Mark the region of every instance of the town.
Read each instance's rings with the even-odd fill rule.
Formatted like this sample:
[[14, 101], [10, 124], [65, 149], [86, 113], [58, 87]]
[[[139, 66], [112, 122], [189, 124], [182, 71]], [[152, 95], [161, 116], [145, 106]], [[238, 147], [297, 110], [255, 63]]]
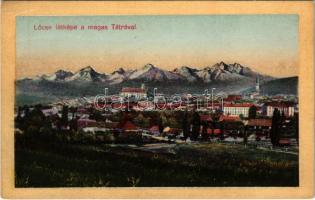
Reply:
[[[14, 183], [16, 188], [105, 187], [298, 187], [301, 183], [300, 148], [305, 141], [299, 140], [299, 136], [306, 133], [303, 128], [299, 133], [299, 122], [303, 122], [300, 112], [300, 66], [298, 51], [298, 18], [294, 15], [283, 16], [269, 15], [181, 15], [129, 15], [106, 16], [22, 17], [16, 17], [16, 62], [14, 96], [14, 120], [5, 119], [14, 139]], [[47, 35], [44, 31], [34, 31], [33, 25], [48, 25], [51, 21], [58, 30], [87, 30], [80, 31], [54, 31]], [[55, 44], [53, 48], [37, 45], [47, 43]], [[8, 139], [4, 143], [12, 146]]]
[[[298, 98], [293, 95], [286, 95], [266, 96], [260, 95], [259, 78], [256, 82], [255, 91], [245, 95], [232, 94], [220, 95], [215, 95], [215, 88], [211, 88], [211, 95], [206, 88], [205, 94], [184, 94], [171, 96], [158, 93], [158, 88], [153, 88], [151, 94], [144, 84], [139, 87], [123, 87], [117, 95], [108, 95], [108, 88], [105, 88], [105, 95], [101, 96], [66, 99], [46, 105], [22, 106], [16, 108], [16, 134], [26, 134], [34, 129], [32, 122], [33, 118], [46, 123], [36, 122], [40, 125], [44, 125], [52, 131], [62, 132], [68, 140], [75, 140], [73, 135], [79, 135], [89, 141], [109, 143], [143, 143], [166, 142], [170, 143], [210, 142], [218, 142], [250, 144], [263, 148], [273, 148], [296, 152], [298, 147]], [[30, 131], [28, 125], [32, 125]], [[41, 130], [42, 126], [37, 128]]]

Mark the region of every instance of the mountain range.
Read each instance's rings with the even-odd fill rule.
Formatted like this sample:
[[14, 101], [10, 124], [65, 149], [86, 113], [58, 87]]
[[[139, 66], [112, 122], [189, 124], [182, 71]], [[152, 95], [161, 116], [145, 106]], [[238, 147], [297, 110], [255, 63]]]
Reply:
[[232, 64], [228, 64], [221, 62], [212, 66], [201, 69], [185, 66], [180, 67], [170, 71], [159, 68], [151, 64], [146, 64], [143, 68], [132, 70], [126, 70], [121, 68], [109, 74], [96, 72], [91, 66], [85, 67], [74, 73], [69, 71], [59, 70], [50, 75], [44, 75], [28, 78], [25, 79], [37, 81], [43, 80], [57, 82], [102, 82], [111, 85], [120, 84], [124, 82], [133, 81], [156, 82], [187, 82], [192, 83], [196, 82], [203, 83], [210, 83], [220, 81], [235, 81], [245, 79], [251, 80], [256, 78], [256, 76], [262, 76], [266, 79], [272, 79], [272, 77], [266, 76], [253, 71], [249, 68], [236, 63]]
[[40, 99], [48, 100], [54, 98], [93, 96], [97, 94], [103, 94], [105, 87], [109, 88], [109, 94], [117, 94], [121, 91], [122, 87], [139, 87], [143, 82], [149, 90], [149, 94], [154, 88], [158, 88], [158, 92], [167, 94], [184, 93], [199, 94], [204, 93], [205, 89], [216, 88], [216, 93], [222, 92], [226, 93], [237, 94], [254, 90], [256, 82], [256, 78], [259, 77], [261, 85], [265, 94], [281, 93], [282, 94], [297, 94], [297, 77], [290, 79], [281, 79], [258, 73], [250, 68], [237, 63], [231, 64], [227, 64], [223, 62], [218, 63], [199, 69], [192, 67], [184, 66], [170, 70], [165, 70], [151, 64], [147, 64], [141, 68], [132, 70], [128, 70], [120, 68], [110, 73], [106, 73], [98, 72], [90, 66], [81, 69], [75, 72], [66, 71], [61, 69], [52, 74], [38, 76], [16, 80], [16, 100], [22, 103], [34, 101], [35, 103]]

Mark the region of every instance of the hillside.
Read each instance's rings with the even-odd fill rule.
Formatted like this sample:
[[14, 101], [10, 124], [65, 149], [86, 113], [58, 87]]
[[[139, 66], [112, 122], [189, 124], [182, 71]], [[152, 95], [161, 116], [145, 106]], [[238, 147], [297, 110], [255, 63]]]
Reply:
[[266, 83], [261, 86], [262, 90], [262, 92], [269, 95], [284, 94], [292, 94], [296, 95], [298, 92], [298, 77], [296, 76], [294, 77], [282, 78], [280, 79], [272, 80]]

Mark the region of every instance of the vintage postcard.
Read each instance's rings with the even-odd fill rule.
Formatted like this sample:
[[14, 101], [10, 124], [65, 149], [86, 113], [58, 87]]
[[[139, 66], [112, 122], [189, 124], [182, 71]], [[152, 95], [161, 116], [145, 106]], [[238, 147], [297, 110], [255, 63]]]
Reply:
[[72, 2], [4, 2], [3, 12], [2, 77], [2, 181], [4, 197], [69, 198], [166, 198], [261, 197], [311, 197], [313, 193], [314, 97], [313, 36], [312, 28], [313, 14], [311, 2], [249, 2], [78, 2], [78, 6]]

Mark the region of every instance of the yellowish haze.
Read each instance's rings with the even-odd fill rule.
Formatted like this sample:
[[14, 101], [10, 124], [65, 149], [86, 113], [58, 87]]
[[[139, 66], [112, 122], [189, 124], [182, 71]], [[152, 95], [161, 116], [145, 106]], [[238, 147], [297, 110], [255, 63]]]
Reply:
[[[109, 73], [118, 68], [133, 69], [140, 68], [146, 64], [151, 63], [163, 69], [172, 70], [177, 67], [186, 66], [197, 68], [203, 68], [221, 61], [228, 63], [239, 63], [261, 73], [279, 77], [293, 76], [298, 74], [297, 58], [298, 46], [298, 17], [294, 15], [207, 15], [203, 16], [108, 16], [86, 17], [17, 17], [17, 78], [52, 73], [60, 69], [76, 71], [85, 66], [93, 66], [97, 71]], [[136, 24], [136, 30], [114, 30], [100, 31], [90, 30], [62, 31], [53, 29], [56, 24], [93, 25], [105, 25], [109, 27], [113, 24]], [[33, 28], [39, 25], [44, 25], [53, 27], [48, 31], [40, 31]]]

